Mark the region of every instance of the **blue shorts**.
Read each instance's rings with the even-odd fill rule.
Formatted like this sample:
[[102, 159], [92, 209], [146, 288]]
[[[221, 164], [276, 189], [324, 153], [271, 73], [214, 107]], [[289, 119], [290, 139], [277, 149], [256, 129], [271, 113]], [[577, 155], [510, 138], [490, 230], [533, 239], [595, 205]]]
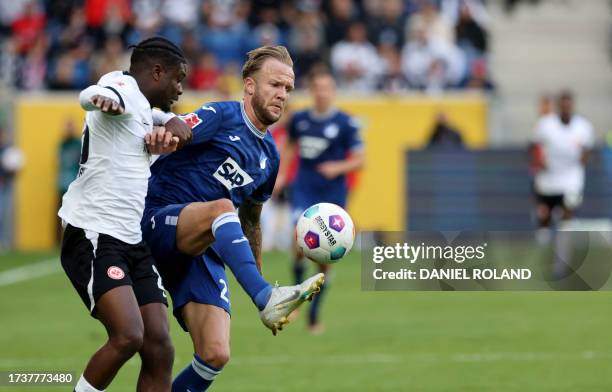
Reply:
[[182, 307], [189, 302], [213, 305], [223, 309], [231, 315], [229, 292], [224, 264], [215, 249], [215, 244], [210, 246], [203, 255], [195, 257], [184, 254], [177, 249], [176, 240], [176, 232], [178, 217], [181, 211], [187, 204], [176, 204], [158, 208], [146, 208], [141, 223], [143, 238], [149, 245], [165, 287], [171, 295], [173, 306], [173, 313], [182, 328], [187, 331], [181, 312]]
[[291, 215], [293, 224], [295, 225], [304, 211], [312, 205], [323, 202], [335, 204], [345, 209], [347, 196], [345, 193], [333, 195], [333, 196], [309, 193], [296, 189], [292, 189], [290, 197]]

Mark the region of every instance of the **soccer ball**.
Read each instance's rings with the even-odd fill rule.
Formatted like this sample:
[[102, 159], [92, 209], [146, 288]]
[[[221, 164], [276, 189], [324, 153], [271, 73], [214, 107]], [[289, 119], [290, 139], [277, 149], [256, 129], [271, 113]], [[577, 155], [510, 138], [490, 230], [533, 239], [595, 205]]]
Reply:
[[312, 206], [303, 212], [298, 221], [296, 227], [296, 239], [297, 245], [303, 252], [306, 257], [318, 263], [329, 264], [336, 263], [349, 252], [354, 242], [355, 232], [354, 225], [350, 216], [344, 209], [334, 204], [328, 203], [320, 203]]

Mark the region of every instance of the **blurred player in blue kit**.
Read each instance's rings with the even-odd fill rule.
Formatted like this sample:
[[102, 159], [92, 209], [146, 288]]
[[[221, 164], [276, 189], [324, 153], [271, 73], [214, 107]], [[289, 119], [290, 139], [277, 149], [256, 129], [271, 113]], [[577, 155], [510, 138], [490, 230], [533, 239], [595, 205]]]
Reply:
[[180, 324], [191, 336], [195, 351], [192, 362], [173, 380], [172, 391], [205, 391], [221, 372], [230, 355], [230, 297], [224, 265], [228, 265], [238, 282], [259, 309], [262, 322], [275, 334], [289, 321], [287, 316], [306, 300], [310, 300], [324, 282], [324, 275], [320, 273], [295, 286], [273, 288], [261, 275], [262, 264], [260, 215], [263, 204], [272, 194], [279, 166], [279, 154], [267, 128], [280, 119], [294, 84], [293, 61], [283, 46], [257, 48], [250, 52], [243, 68], [244, 97], [242, 102], [233, 101], [209, 103], [181, 118], [193, 128], [193, 141], [179, 152], [160, 157], [153, 165], [142, 225], [143, 235], [150, 246], [165, 285], [172, 297], [174, 314]]
[[[314, 204], [322, 202], [333, 203], [345, 208], [348, 194], [347, 174], [361, 168], [364, 164], [363, 145], [360, 136], [360, 130], [356, 120], [346, 113], [337, 109], [334, 105], [336, 86], [333, 76], [325, 69], [317, 68], [309, 76], [309, 88], [313, 101], [313, 108], [293, 114], [288, 126], [289, 138], [277, 182], [277, 191], [286, 185], [288, 166], [297, 154], [299, 158], [298, 171], [290, 190], [290, 201], [294, 225], [303, 211]], [[316, 334], [322, 332], [322, 326], [319, 321], [320, 304], [325, 287], [329, 284], [329, 278], [313, 302], [309, 312], [308, 325], [311, 332]], [[304, 257], [295, 246], [293, 270], [296, 282], [302, 281], [305, 268]], [[318, 264], [320, 272], [327, 273], [331, 265]]]

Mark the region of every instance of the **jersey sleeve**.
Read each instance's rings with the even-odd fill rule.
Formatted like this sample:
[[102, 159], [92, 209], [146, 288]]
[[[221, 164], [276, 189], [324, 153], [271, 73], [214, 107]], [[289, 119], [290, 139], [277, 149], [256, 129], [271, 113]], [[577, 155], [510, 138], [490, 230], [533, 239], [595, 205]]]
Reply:
[[216, 133], [219, 129], [223, 117], [222, 108], [219, 104], [212, 103], [204, 105], [193, 112], [181, 115], [179, 117], [192, 128], [193, 136], [191, 144], [203, 143], [209, 141]]
[[354, 151], [359, 150], [363, 148], [363, 143], [361, 135], [362, 126], [359, 121], [352, 117], [349, 117], [346, 124], [346, 134], [344, 138], [345, 147], [347, 151]]
[[279, 164], [278, 160], [275, 164], [275, 168], [270, 176], [267, 181], [258, 188], [250, 195], [249, 199], [254, 202], [258, 204], [262, 204], [270, 199], [273, 191], [277, 176], [279, 167]]
[[105, 90], [105, 93], [101, 94], [117, 101], [124, 110], [124, 114], [133, 114], [138, 110], [132, 102], [133, 101], [133, 97], [136, 93], [134, 85], [127, 80], [124, 79], [127, 77], [109, 77], [105, 75], [101, 78], [97, 84], [97, 86]]

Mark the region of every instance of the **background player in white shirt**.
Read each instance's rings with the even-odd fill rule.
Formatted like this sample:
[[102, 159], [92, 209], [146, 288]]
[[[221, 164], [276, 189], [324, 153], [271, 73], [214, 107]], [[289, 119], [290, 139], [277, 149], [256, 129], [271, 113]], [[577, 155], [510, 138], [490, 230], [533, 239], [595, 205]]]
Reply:
[[537, 219], [540, 227], [550, 226], [552, 213], [559, 206], [562, 210], [562, 220], [568, 220], [572, 218], [574, 210], [581, 204], [585, 178], [585, 166], [589, 153], [593, 146], [594, 140], [593, 128], [589, 121], [578, 115], [574, 114], [574, 99], [572, 93], [568, 91], [563, 91], [558, 98], [558, 114], [553, 113], [542, 117], [536, 126], [534, 144], [532, 148], [533, 168], [536, 169], [534, 187], [537, 205]]
[[[97, 84], [82, 91], [80, 95], [81, 106], [87, 111], [84, 129], [79, 174], [64, 196], [59, 215], [65, 224], [61, 255], [62, 266], [93, 317], [99, 319], [108, 333], [108, 340], [91, 358], [74, 391], [101, 391], [109, 385], [122, 365], [138, 351], [142, 359], [137, 391], [170, 391], [173, 350], [169, 336], [165, 293], [148, 247], [142, 240], [140, 225], [148, 183], [151, 154], [167, 153], [190, 141], [192, 129], [174, 115], [151, 109], [152, 105], [166, 111], [182, 92], [181, 82], [186, 75], [186, 62], [182, 51], [167, 39], [155, 37], [143, 41], [135, 46], [131, 58], [130, 72], [115, 71], [104, 75]], [[154, 123], [166, 126], [154, 130]]]

